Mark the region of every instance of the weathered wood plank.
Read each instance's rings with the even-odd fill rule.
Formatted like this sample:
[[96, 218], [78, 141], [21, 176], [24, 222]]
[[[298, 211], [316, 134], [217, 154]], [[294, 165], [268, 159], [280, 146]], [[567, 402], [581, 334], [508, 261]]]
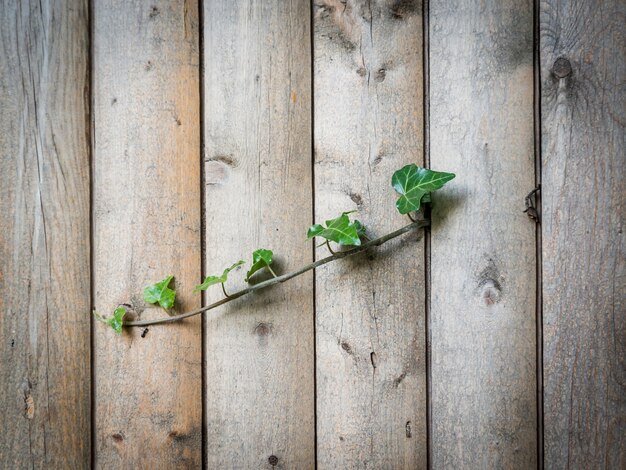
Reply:
[[529, 1], [450, 2], [442, 0], [431, 0], [430, 5], [430, 103], [431, 167], [454, 172], [458, 175], [443, 192], [434, 196], [431, 263], [432, 419], [432, 468], [533, 468], [536, 464], [536, 326], [535, 303], [536, 288], [535, 223], [522, 213], [525, 196], [534, 186], [533, 79], [533, 4]]
[[90, 460], [90, 349], [89, 184], [88, 20], [87, 2], [45, 1], [0, 1], [0, 209], [0, 385], [0, 467], [9, 469], [34, 468], [87, 468]]
[[[367, 255], [329, 266], [316, 273], [317, 415], [318, 468], [424, 468], [426, 464], [426, 399], [423, 242], [413, 234]], [[315, 217], [318, 221], [337, 216], [342, 211], [357, 209], [359, 219], [369, 226], [372, 234], [382, 234], [397, 228], [407, 221], [394, 211], [395, 198], [390, 182], [392, 172], [410, 162], [423, 163], [422, 29], [421, 2], [349, 1], [319, 0], [314, 3], [314, 83]], [[316, 250], [318, 258], [328, 253], [323, 247]]]
[[626, 3], [618, 0], [596, 2], [551, 0], [541, 2], [540, 22], [542, 154], [544, 377], [545, 468], [626, 468], [626, 257], [623, 227], [626, 216], [626, 147], [624, 139], [626, 113], [624, 80], [626, 76]]
[[[94, 88], [94, 260], [95, 306], [100, 313], [110, 313], [119, 303], [129, 303], [141, 312], [143, 287], [173, 273], [178, 294], [175, 311], [183, 311], [200, 306], [200, 296], [191, 292], [201, 275], [201, 226], [199, 96], [198, 5], [194, 2], [96, 0], [93, 6], [94, 55], [93, 60]], [[100, 468], [198, 468], [202, 462], [201, 347], [201, 321], [197, 318], [177, 324], [150, 328], [144, 339], [139, 329], [127, 331], [120, 337], [99, 323], [95, 330], [95, 387], [96, 465]], [[164, 312], [157, 308], [148, 308], [140, 314], [142, 318], [162, 316]]]
[[[312, 254], [304, 236], [312, 215], [310, 32], [310, 6], [307, 1], [273, 2], [250, 0], [236, 3], [217, 0], [204, 3], [204, 91], [206, 242], [205, 271], [209, 274], [220, 273], [227, 266], [241, 258], [250, 263], [252, 250], [262, 247], [274, 250], [282, 273], [312, 261]], [[312, 275], [305, 275], [268, 291], [232, 303], [206, 317], [206, 463], [209, 468], [314, 468], [314, 355]], [[228, 288], [234, 290], [244, 286], [245, 267], [231, 274]], [[217, 300], [223, 295], [217, 286], [208, 291], [207, 301]]]

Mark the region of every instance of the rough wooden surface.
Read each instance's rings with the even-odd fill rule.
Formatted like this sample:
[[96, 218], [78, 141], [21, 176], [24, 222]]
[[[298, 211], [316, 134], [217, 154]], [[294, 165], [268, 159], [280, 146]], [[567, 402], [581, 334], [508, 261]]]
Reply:
[[34, 468], [87, 468], [90, 456], [90, 320], [88, 90], [88, 18], [86, 2], [55, 1], [22, 2], [2, 1], [0, 5], [0, 208], [0, 401], [0, 467], [9, 469]]
[[[143, 308], [143, 287], [174, 273], [178, 294], [175, 312], [181, 312], [200, 306], [200, 296], [191, 291], [200, 278], [201, 240], [199, 73], [198, 5], [193, 2], [97, 1], [93, 4], [94, 142], [94, 277], [95, 307], [101, 314], [109, 314], [120, 303], [130, 303], [141, 313], [141, 318], [165, 315], [159, 308]], [[198, 468], [202, 462], [201, 323], [198, 318], [177, 324], [151, 328], [143, 338], [141, 329], [126, 330], [121, 337], [100, 323], [95, 325], [95, 385], [96, 467], [101, 468]]]
[[542, 152], [544, 377], [545, 467], [553, 469], [570, 468], [626, 468], [626, 261], [624, 227], [626, 212], [626, 167], [624, 79], [626, 72], [626, 5], [620, 0], [595, 2], [553, 0], [541, 2], [540, 18], [542, 105]]
[[[307, 1], [275, 2], [252, 0], [236, 3], [221, 1], [204, 2], [204, 126], [205, 142], [204, 163], [206, 230], [205, 274], [217, 274], [236, 260], [245, 259], [248, 265], [232, 273], [227, 287], [233, 291], [243, 287], [246, 269], [250, 267], [252, 251], [258, 248], [274, 249], [279, 275], [311, 262], [312, 254], [305, 232], [312, 220], [310, 7]], [[314, 468], [314, 356], [312, 275], [308, 274], [266, 291], [235, 302], [206, 315], [205, 377], [206, 465], [210, 468]], [[223, 295], [216, 285], [208, 291], [207, 301], [215, 301]], [[255, 279], [267, 278], [265, 273]]]
[[[424, 468], [426, 464], [426, 399], [423, 242], [413, 234], [367, 255], [339, 263], [316, 273], [317, 412], [318, 468]], [[380, 235], [403, 225], [407, 220], [395, 212], [395, 196], [390, 184], [392, 172], [410, 162], [422, 163], [422, 2], [347, 1], [321, 0], [314, 3], [315, 217], [319, 222], [348, 210], [358, 210], [358, 218], [370, 227], [371, 234]], [[316, 257], [326, 256], [326, 247], [316, 250]]]
[[430, 6], [430, 121], [431, 168], [456, 172], [457, 178], [434, 196], [431, 264], [432, 418], [432, 468], [533, 468], [536, 464], [536, 418], [535, 223], [523, 213], [525, 195], [534, 187], [533, 122], [533, 4], [529, 1], [455, 2], [432, 0]]

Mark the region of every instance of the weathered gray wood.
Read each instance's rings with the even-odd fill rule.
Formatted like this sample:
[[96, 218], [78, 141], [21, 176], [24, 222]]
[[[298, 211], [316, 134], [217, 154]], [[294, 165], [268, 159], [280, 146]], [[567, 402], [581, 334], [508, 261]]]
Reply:
[[626, 76], [626, 4], [619, 0], [594, 2], [550, 0], [541, 2], [540, 20], [542, 152], [544, 377], [545, 468], [626, 469], [626, 258], [623, 228], [626, 215], [626, 166], [624, 81]]
[[[317, 414], [318, 468], [424, 468], [426, 464], [426, 399], [423, 242], [413, 234], [367, 256], [334, 265], [316, 273]], [[410, 162], [423, 163], [422, 78], [422, 8], [420, 0], [406, 2], [317, 0], [314, 5], [314, 74], [315, 218], [319, 221], [336, 216], [343, 211], [357, 209], [359, 217], [376, 236], [404, 225], [407, 220], [395, 212], [395, 196], [389, 182], [393, 171]], [[316, 257], [326, 256], [326, 247], [316, 249]]]
[[[307, 1], [275, 2], [252, 0], [237, 2], [217, 0], [204, 3], [204, 91], [206, 242], [205, 272], [216, 275], [236, 260], [245, 259], [250, 267], [252, 251], [260, 247], [274, 250], [281, 274], [311, 262], [312, 254], [305, 235], [312, 215], [310, 32], [310, 6]], [[210, 468], [314, 468], [314, 355], [312, 275], [307, 274], [280, 286], [228, 304], [206, 315], [205, 386], [206, 424], [206, 466]], [[245, 266], [231, 274], [227, 287], [232, 292], [244, 286]], [[209, 289], [207, 302], [223, 297], [219, 286]]]
[[431, 296], [432, 386], [431, 461], [433, 468], [533, 468], [536, 464], [537, 408], [536, 404], [535, 223], [523, 213], [525, 195], [534, 187], [533, 82], [533, 5], [531, 1], [489, 1], [485, 2], [430, 0], [430, 103], [431, 167], [436, 169], [455, 172], [458, 177], [434, 197], [431, 264], [432, 273]]
[[[141, 312], [143, 287], [174, 273], [178, 294], [175, 312], [183, 312], [200, 306], [200, 296], [191, 292], [201, 275], [200, 116], [198, 4], [194, 2], [96, 0], [93, 5], [94, 73], [94, 273], [95, 307], [101, 314], [109, 314], [119, 303], [129, 303]], [[150, 328], [143, 339], [141, 329], [126, 330], [121, 337], [100, 323], [95, 325], [95, 390], [96, 466], [100, 468], [199, 468], [202, 462], [201, 323], [198, 318], [171, 325]], [[140, 318], [164, 316], [164, 312], [158, 308], [145, 308]]]
[[90, 313], [89, 226], [88, 15], [86, 1], [12, 1], [0, 1], [0, 232], [0, 430], [0, 467], [8, 469], [35, 468], [87, 468], [90, 460]]

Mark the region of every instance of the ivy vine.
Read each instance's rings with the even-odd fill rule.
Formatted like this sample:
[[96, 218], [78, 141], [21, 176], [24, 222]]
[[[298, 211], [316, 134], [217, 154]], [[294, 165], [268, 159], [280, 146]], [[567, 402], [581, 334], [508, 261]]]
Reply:
[[[112, 328], [116, 333], [121, 334], [123, 327], [144, 326], [175, 322], [210, 310], [250, 293], [288, 280], [335, 260], [351, 256], [382, 244], [412, 230], [428, 226], [430, 221], [419, 218], [418, 214], [423, 214], [422, 205], [430, 203], [430, 193], [440, 188], [455, 177], [454, 173], [439, 172], [409, 164], [398, 170], [392, 176], [391, 185], [399, 195], [396, 205], [398, 213], [409, 216], [411, 223], [395, 231], [375, 239], [371, 239], [367, 236], [365, 226], [357, 219], [352, 220], [351, 215], [357, 211], [344, 212], [336, 218], [328, 220], [323, 224], [314, 224], [307, 231], [307, 239], [319, 238], [323, 240], [322, 244], [327, 246], [331, 256], [318, 260], [290, 273], [277, 275], [272, 268], [274, 254], [272, 250], [261, 248], [252, 252], [252, 264], [245, 277], [245, 282], [251, 283], [251, 278], [259, 271], [268, 270], [272, 277], [267, 280], [230, 294], [227, 291], [225, 285], [231, 272], [246, 262], [240, 260], [225, 268], [221, 275], [211, 275], [206, 277], [203, 282], [194, 288], [194, 292], [204, 291], [217, 284], [221, 286], [224, 296], [221, 300], [187, 313], [171, 315], [170, 309], [174, 306], [176, 291], [169, 287], [175, 276], [170, 275], [157, 283], [144, 287], [144, 301], [149, 304], [160, 305], [169, 315], [160, 319], [123, 321], [128, 309], [123, 304], [116, 308], [111, 316], [103, 316], [94, 311], [94, 316], [100, 321]], [[331, 242], [340, 247], [350, 247], [346, 250], [332, 249]]]

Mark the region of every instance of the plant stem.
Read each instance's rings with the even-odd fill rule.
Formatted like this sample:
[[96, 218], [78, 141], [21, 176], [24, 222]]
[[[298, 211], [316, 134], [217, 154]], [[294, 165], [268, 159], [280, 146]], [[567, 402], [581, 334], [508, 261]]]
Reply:
[[336, 254], [332, 249], [330, 245], [330, 243], [328, 239], [325, 242], [328, 249], [331, 254], [331, 255], [335, 255]]
[[222, 281], [221, 285], [223, 292], [226, 298], [230, 298], [231, 297], [227, 292], [225, 288], [225, 286], [223, 282]]
[[388, 234], [367, 242], [362, 245], [349, 250], [336, 252], [332, 255], [321, 259], [302, 267], [297, 270], [265, 281], [236, 292], [225, 298], [196, 310], [181, 314], [164, 318], [149, 320], [140, 320], [124, 322], [124, 326], [136, 327], [176, 322], [186, 318], [191, 317], [216, 308], [227, 303], [252, 292], [266, 288], [286, 281], [333, 261], [354, 255], [370, 248], [379, 246], [388, 241], [398, 237], [412, 230], [425, 227], [430, 225], [430, 220], [419, 220]]
[[270, 272], [273, 276], [275, 278], [277, 278], [278, 277], [271, 267], [268, 265], [267, 267]]

